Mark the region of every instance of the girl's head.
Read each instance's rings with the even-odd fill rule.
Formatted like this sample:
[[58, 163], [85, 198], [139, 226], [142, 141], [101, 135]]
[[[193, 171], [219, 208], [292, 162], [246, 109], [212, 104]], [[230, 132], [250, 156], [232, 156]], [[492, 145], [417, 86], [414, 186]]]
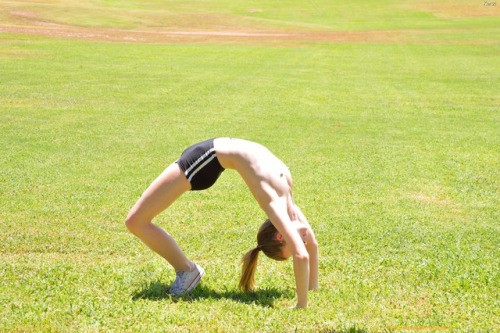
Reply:
[[255, 282], [254, 278], [259, 250], [262, 251], [267, 256], [273, 259], [281, 261], [287, 259], [283, 256], [282, 249], [284, 242], [281, 237], [279, 237], [277, 229], [274, 226], [268, 218], [260, 228], [257, 235], [257, 247], [249, 251], [244, 255], [243, 260], [242, 274], [239, 285], [244, 291], [249, 291], [255, 286]]

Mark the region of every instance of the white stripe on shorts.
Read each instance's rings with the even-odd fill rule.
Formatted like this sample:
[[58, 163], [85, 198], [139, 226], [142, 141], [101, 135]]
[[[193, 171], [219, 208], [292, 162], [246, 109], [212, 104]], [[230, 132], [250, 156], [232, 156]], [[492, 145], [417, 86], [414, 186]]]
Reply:
[[212, 161], [216, 156], [215, 152], [213, 155], [202, 164], [189, 176], [188, 181], [191, 182], [192, 178], [206, 165]]
[[194, 168], [201, 162], [209, 155], [214, 151], [215, 151], [215, 148], [212, 148], [209, 150], [195, 161], [185, 172], [186, 175], [188, 175], [190, 171]]

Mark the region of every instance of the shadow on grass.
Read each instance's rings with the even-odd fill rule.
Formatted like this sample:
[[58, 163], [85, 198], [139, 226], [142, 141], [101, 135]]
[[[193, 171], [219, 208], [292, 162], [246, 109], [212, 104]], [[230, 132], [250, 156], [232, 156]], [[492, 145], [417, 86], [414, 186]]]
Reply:
[[283, 297], [288, 299], [294, 297], [294, 293], [290, 290], [279, 290], [275, 288], [261, 289], [251, 292], [246, 293], [239, 290], [229, 290], [222, 292], [213, 290], [200, 284], [197, 288], [187, 295], [177, 298], [169, 294], [169, 290], [170, 286], [160, 282], [153, 282], [146, 285], [139, 291], [132, 294], [132, 299], [135, 300], [144, 299], [157, 301], [158, 300], [170, 299], [174, 302], [183, 301], [192, 302], [201, 299], [211, 299], [215, 300], [222, 299], [228, 299], [247, 304], [255, 304], [267, 307], [273, 307], [274, 301]]
[[347, 329], [339, 330], [333, 330], [335, 329], [329, 330], [329, 329], [318, 331], [321, 333], [370, 333], [366, 330], [358, 328], [355, 326], [354, 326]]

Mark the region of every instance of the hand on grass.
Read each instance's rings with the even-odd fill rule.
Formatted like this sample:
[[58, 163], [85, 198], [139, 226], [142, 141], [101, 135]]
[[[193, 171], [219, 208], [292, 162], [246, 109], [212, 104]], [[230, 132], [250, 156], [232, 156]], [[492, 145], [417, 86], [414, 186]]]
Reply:
[[288, 309], [303, 309], [307, 307], [307, 305], [303, 306], [302, 306], [298, 304], [295, 306], [288, 307]]

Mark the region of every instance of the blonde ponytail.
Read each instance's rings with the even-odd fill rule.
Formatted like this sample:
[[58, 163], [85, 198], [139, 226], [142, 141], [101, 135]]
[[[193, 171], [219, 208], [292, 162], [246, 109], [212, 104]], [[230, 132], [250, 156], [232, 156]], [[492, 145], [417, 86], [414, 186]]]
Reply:
[[251, 290], [255, 287], [255, 279], [254, 279], [259, 251], [263, 251], [264, 254], [270, 258], [281, 261], [286, 259], [282, 255], [281, 247], [283, 246], [283, 242], [277, 239], [277, 230], [268, 218], [261, 226], [257, 234], [257, 247], [247, 252], [243, 257], [242, 262], [243, 264], [241, 277], [239, 285], [240, 288], [247, 292]]
[[258, 256], [260, 249], [256, 247], [245, 254], [242, 259], [243, 264], [240, 282], [238, 286], [246, 292], [252, 290], [255, 286], [255, 279], [254, 279], [257, 263]]

